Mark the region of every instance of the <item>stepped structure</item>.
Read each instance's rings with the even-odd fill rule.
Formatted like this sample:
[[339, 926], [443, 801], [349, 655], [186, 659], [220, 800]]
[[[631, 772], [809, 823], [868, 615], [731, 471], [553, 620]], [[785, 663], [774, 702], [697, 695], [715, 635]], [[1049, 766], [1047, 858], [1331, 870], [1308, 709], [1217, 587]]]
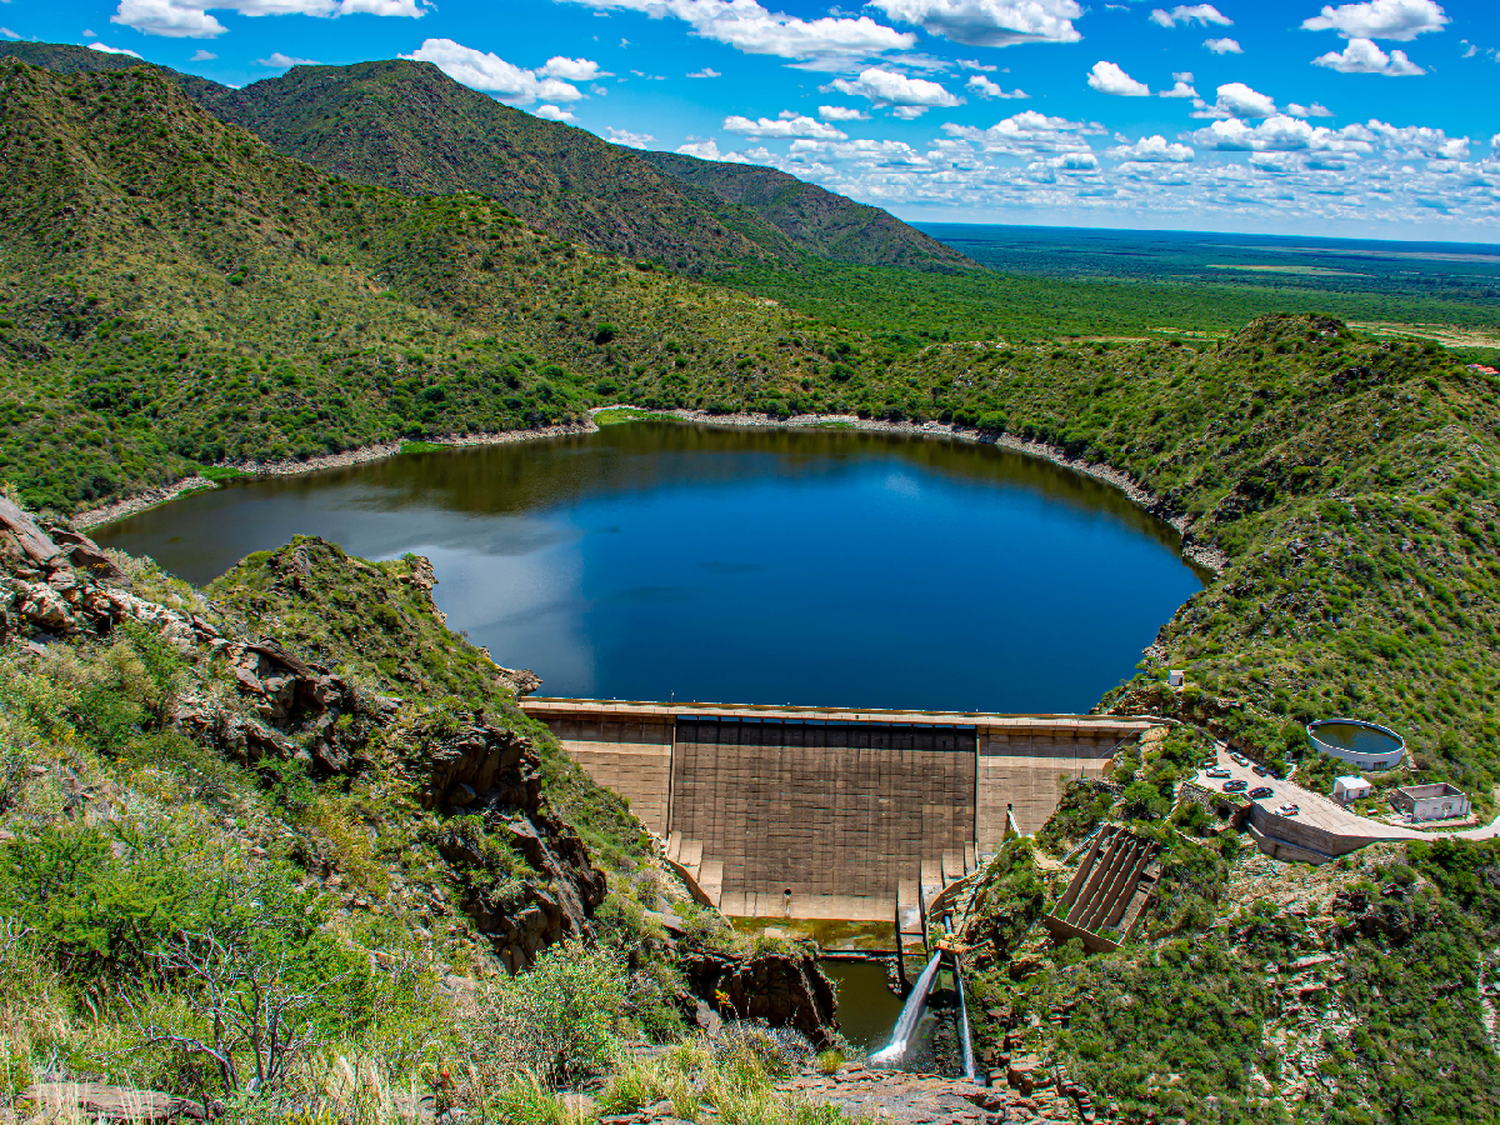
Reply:
[[523, 710], [546, 724], [591, 776], [627, 798], [637, 816], [663, 841], [665, 857], [688, 877], [699, 899], [735, 916], [891, 921], [919, 944], [933, 897], [975, 871], [1010, 833], [1037, 830], [1056, 807], [1064, 778], [1102, 776], [1116, 746], [1152, 725], [1148, 719], [1061, 715], [1031, 716], [796, 707], [747, 707], [527, 698]]
[[1160, 849], [1157, 843], [1120, 827], [1108, 824], [1095, 837], [1068, 888], [1055, 910], [1042, 918], [1055, 940], [1064, 941], [1077, 936], [1090, 951], [1116, 950], [1128, 937], [1144, 908], [1156, 892], [1159, 870], [1155, 860]]

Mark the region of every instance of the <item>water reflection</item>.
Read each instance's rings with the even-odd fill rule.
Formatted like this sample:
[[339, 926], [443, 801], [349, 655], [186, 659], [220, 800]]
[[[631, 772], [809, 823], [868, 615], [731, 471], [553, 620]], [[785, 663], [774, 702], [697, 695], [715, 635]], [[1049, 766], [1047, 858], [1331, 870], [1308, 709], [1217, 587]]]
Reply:
[[153, 557], [189, 581], [205, 583], [252, 551], [275, 548], [297, 533], [321, 535], [364, 557], [391, 558], [411, 550], [431, 557], [441, 583], [435, 595], [450, 620], [504, 663], [536, 668], [548, 694], [1036, 711], [1085, 709], [1130, 671], [1144, 645], [1200, 583], [1178, 556], [1177, 535], [1109, 487], [1035, 459], [991, 447], [854, 432], [741, 431], [665, 424], [635, 424], [553, 442], [425, 454], [296, 478], [247, 481], [189, 497], [99, 531], [99, 541]]

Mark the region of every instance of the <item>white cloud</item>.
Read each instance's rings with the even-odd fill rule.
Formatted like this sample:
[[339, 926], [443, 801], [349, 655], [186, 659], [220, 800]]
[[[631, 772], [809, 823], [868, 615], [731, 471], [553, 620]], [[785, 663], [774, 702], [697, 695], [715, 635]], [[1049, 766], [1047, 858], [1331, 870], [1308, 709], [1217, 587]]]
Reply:
[[1234, 118], [1214, 122], [1212, 126], [1191, 134], [1191, 139], [1209, 148], [1233, 151], [1323, 151], [1350, 154], [1373, 152], [1377, 138], [1370, 130], [1358, 125], [1348, 126], [1341, 130], [1333, 130], [1285, 115], [1275, 115], [1253, 126]]
[[1078, 0], [871, 0], [872, 4], [894, 19], [920, 26], [930, 34], [970, 46], [1001, 47], [1023, 43], [1043, 42], [1068, 43], [1080, 41], [1081, 35], [1070, 22], [1084, 14]]
[[1169, 90], [1160, 91], [1158, 96], [1165, 98], [1185, 98], [1198, 99], [1199, 95], [1192, 83], [1193, 79], [1191, 72], [1174, 73], [1175, 85]]
[[654, 135], [637, 133], [627, 130], [622, 130], [611, 127], [605, 127], [609, 140], [616, 144], [639, 149], [648, 149], [656, 140]]
[[[703, 141], [686, 143], [674, 150], [678, 153], [697, 157], [701, 159], [730, 163], [746, 164], [753, 162], [746, 154], [735, 151], [721, 153], [715, 140], [711, 138]], [[757, 150], [756, 155], [760, 155], [765, 150]], [[770, 153], [764, 153], [768, 158]]]
[[1163, 27], [1170, 28], [1179, 23], [1197, 22], [1204, 27], [1210, 23], [1229, 27], [1234, 21], [1225, 16], [1211, 4], [1198, 4], [1193, 6], [1180, 5], [1169, 11], [1161, 9], [1154, 9], [1149, 17], [1151, 21]]
[[517, 105], [528, 105], [540, 100], [552, 102], [580, 100], [584, 95], [574, 86], [558, 78], [544, 77], [532, 70], [515, 66], [492, 53], [485, 53], [462, 45], [451, 39], [426, 39], [418, 50], [399, 57], [420, 61], [432, 62], [452, 79], [471, 88], [493, 94], [501, 101]]
[[826, 140], [847, 139], [848, 135], [831, 125], [792, 111], [782, 111], [777, 119], [761, 117], [753, 121], [744, 116], [734, 115], [725, 118], [722, 127], [727, 131], [758, 138], [810, 138]]
[[1242, 54], [1243, 50], [1240, 44], [1233, 38], [1223, 37], [1225, 38], [1213, 38], [1205, 40], [1203, 46], [1212, 52], [1219, 55], [1230, 54]]
[[202, 49], [198, 49], [190, 58], [189, 62], [203, 62], [216, 60], [218, 57], [215, 53]]
[[1493, 150], [1500, 152], [1500, 132], [1491, 137], [1489, 144]]
[[762, 54], [807, 61], [831, 56], [870, 57], [887, 51], [910, 49], [917, 41], [915, 34], [898, 32], [863, 15], [857, 18], [829, 17], [807, 20], [768, 10], [755, 0], [573, 0], [589, 7], [643, 12], [655, 19], [671, 16], [690, 24], [695, 35], [728, 44], [747, 54]]
[[611, 76], [611, 72], [602, 71], [597, 62], [582, 58], [573, 59], [560, 56], [551, 57], [536, 73], [539, 77], [560, 79], [571, 82], [590, 82], [602, 77]]
[[1001, 85], [995, 83], [983, 75], [971, 75], [966, 84], [966, 88], [985, 98], [998, 99], [1011, 99], [1024, 100], [1030, 97], [1025, 91], [1019, 88], [1013, 91], [1005, 91]]
[[0, 36], [14, 40], [19, 40], [23, 38], [20, 34], [15, 32], [8, 28], [4, 27], [0, 27]]
[[229, 29], [201, 8], [191, 5], [180, 5], [170, 0], [120, 0], [116, 13], [110, 17], [111, 22], [131, 27], [145, 34], [176, 38], [212, 38], [225, 33]]
[[1105, 150], [1107, 155], [1123, 160], [1151, 163], [1184, 163], [1191, 162], [1195, 155], [1194, 149], [1187, 145], [1169, 142], [1161, 134], [1142, 138], [1133, 145], [1121, 145]]
[[[962, 104], [964, 100], [948, 91], [939, 83], [924, 79], [912, 78], [897, 72], [875, 67], [863, 69], [856, 80], [835, 79], [828, 88], [848, 95], [865, 97], [875, 104], [924, 110], [935, 107], [952, 107]], [[910, 113], [902, 116], [912, 117], [919, 114]]]
[[1369, 38], [1355, 38], [1348, 42], [1343, 52], [1329, 52], [1312, 60], [1314, 65], [1325, 67], [1347, 74], [1375, 74], [1393, 77], [1418, 76], [1426, 73], [1425, 69], [1411, 61], [1404, 51], [1395, 48], [1388, 55]]
[[1448, 137], [1443, 129], [1418, 126], [1396, 127], [1372, 118], [1368, 123], [1368, 130], [1391, 147], [1408, 156], [1417, 155], [1450, 160], [1464, 159], [1468, 156], [1470, 139], [1466, 136], [1455, 138]]
[[1105, 94], [1136, 97], [1149, 96], [1150, 91], [1147, 85], [1133, 79], [1115, 63], [1101, 60], [1094, 65], [1087, 80], [1090, 87]]
[[1220, 85], [1217, 89], [1217, 109], [1236, 117], [1255, 118], [1268, 118], [1277, 114], [1277, 108], [1273, 98], [1258, 92], [1243, 83], [1236, 82]]
[[685, 77], [696, 79], [705, 79], [721, 77], [722, 73], [715, 70], [709, 67], [705, 67], [698, 71], [686, 73]]
[[121, 0], [111, 22], [131, 27], [146, 34], [178, 38], [214, 38], [229, 30], [209, 13], [213, 10], [233, 11], [245, 16], [300, 15], [325, 18], [361, 14], [389, 17], [420, 18], [426, 13], [419, 0]]
[[957, 61], [959, 66], [965, 69], [988, 73], [991, 73], [999, 69], [994, 65], [983, 64], [977, 60], [959, 59]]
[[986, 129], [947, 123], [942, 127], [947, 136], [976, 145], [990, 153], [1020, 156], [1042, 152], [1085, 151], [1090, 148], [1080, 134], [1103, 132], [1102, 127], [1027, 110], [1005, 119]]
[[535, 116], [547, 120], [559, 122], [572, 122], [576, 120], [575, 116], [569, 111], [552, 104], [543, 104], [535, 110]]
[[278, 51], [265, 58], [251, 60], [254, 65], [276, 68], [289, 68], [301, 65], [317, 65], [315, 60], [290, 56]]
[[1333, 112], [1315, 101], [1310, 106], [1304, 106], [1297, 103], [1290, 103], [1286, 108], [1286, 112], [1292, 116], [1306, 118], [1315, 117], [1326, 118], [1335, 116]]
[[[88, 45], [89, 49], [103, 53], [129, 56], [138, 59], [143, 59], [143, 56], [132, 50], [109, 46], [101, 42], [96, 42]], [[18, 39], [22, 37], [15, 35], [9, 36]]]
[[870, 116], [857, 108], [823, 105], [818, 108], [819, 117], [826, 121], [841, 121], [868, 120]]
[[1305, 19], [1301, 27], [1308, 30], [1334, 30], [1347, 39], [1383, 39], [1406, 42], [1423, 33], [1441, 31], [1450, 20], [1436, 0], [1368, 0], [1368, 2], [1343, 4], [1336, 8], [1325, 4], [1319, 16]]

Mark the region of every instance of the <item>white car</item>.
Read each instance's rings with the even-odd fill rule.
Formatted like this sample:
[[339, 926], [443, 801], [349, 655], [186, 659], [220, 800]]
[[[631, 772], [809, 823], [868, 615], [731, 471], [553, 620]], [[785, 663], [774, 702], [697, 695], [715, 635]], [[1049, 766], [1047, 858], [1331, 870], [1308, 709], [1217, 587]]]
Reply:
[[1292, 803], [1285, 803], [1277, 807], [1276, 811], [1278, 815], [1285, 817], [1292, 817], [1297, 816], [1300, 811], [1299, 806]]
[[1206, 776], [1210, 778], [1222, 779], [1231, 777], [1231, 771], [1223, 767], [1214, 767], [1206, 771]]

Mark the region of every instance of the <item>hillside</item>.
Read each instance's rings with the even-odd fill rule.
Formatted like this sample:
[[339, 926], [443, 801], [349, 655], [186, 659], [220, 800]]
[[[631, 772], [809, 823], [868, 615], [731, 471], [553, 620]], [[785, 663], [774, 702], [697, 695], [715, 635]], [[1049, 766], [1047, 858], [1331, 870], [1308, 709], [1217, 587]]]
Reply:
[[[534, 228], [602, 252], [656, 261], [671, 269], [694, 272], [760, 260], [794, 266], [803, 253], [849, 262], [947, 270], [975, 267], [972, 262], [889, 215], [764, 168], [754, 191], [704, 191], [705, 180], [738, 181], [739, 176], [706, 175], [703, 169], [733, 168], [688, 160], [682, 178], [635, 150], [606, 142], [584, 130], [534, 117], [456, 83], [430, 63], [388, 59], [345, 66], [301, 66], [238, 90], [157, 67], [183, 84], [190, 97], [222, 120], [248, 128], [280, 152], [350, 179], [416, 196], [475, 191], [499, 202]], [[0, 54], [63, 73], [125, 69], [139, 61], [67, 45], [3, 43]], [[772, 193], [759, 186], [763, 179], [777, 184]]]
[[764, 220], [787, 236], [797, 249], [831, 261], [874, 266], [891, 266], [924, 271], [954, 272], [972, 265], [945, 245], [913, 229], [882, 209], [859, 204], [778, 170], [755, 165], [710, 161], [675, 153], [646, 151], [639, 156], [664, 174], [734, 208], [724, 220], [732, 225], [735, 215], [748, 212]]

